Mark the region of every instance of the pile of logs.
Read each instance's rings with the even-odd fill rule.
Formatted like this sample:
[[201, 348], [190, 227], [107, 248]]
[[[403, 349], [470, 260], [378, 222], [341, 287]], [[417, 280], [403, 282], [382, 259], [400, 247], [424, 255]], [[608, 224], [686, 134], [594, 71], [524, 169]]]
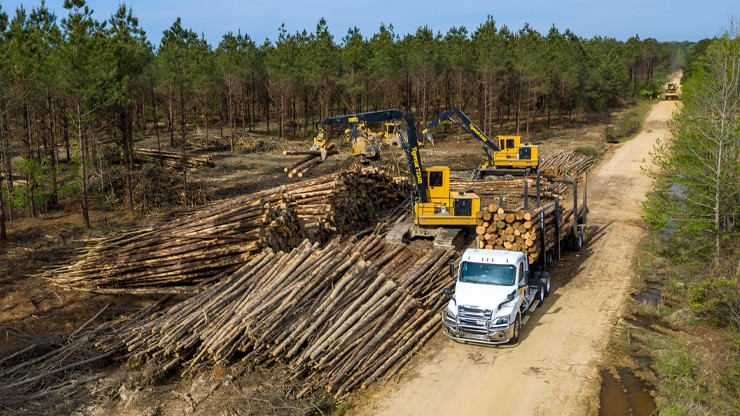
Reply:
[[[152, 149], [138, 148], [134, 150], [136, 154], [147, 156], [164, 166], [176, 169], [182, 169], [183, 163], [183, 154], [179, 152], [169, 152]], [[185, 165], [189, 169], [195, 169], [205, 167], [211, 167], [215, 166], [211, 155], [187, 155]]]
[[333, 143], [329, 143], [326, 150], [322, 155], [322, 151], [318, 150], [294, 151], [283, 151], [283, 155], [303, 155], [304, 157], [298, 160], [289, 166], [284, 168], [284, 172], [288, 173], [288, 177], [292, 178], [293, 176], [303, 177], [303, 175], [307, 173], [313, 168], [324, 161], [327, 156], [339, 154]]
[[225, 364], [239, 357], [254, 365], [268, 365], [275, 362], [287, 363], [295, 379], [305, 380], [298, 397], [323, 387], [336, 396], [341, 396], [359, 387], [365, 387], [384, 375], [396, 373], [424, 343], [438, 331], [441, 323], [438, 312], [447, 300], [440, 294], [443, 289], [453, 285], [445, 266], [457, 255], [452, 249], [430, 248], [423, 252], [413, 252], [405, 246], [386, 244], [381, 236], [373, 234], [358, 240], [354, 237], [332, 240], [322, 248], [307, 240], [288, 253], [265, 249], [231, 275], [202, 292], [158, 314], [125, 327], [113, 343], [109, 338], [97, 345], [104, 351], [127, 350], [133, 364], [152, 363], [163, 371], [179, 367], [186, 375], [213, 364]]
[[371, 169], [361, 169], [341, 172], [220, 202], [189, 213], [173, 220], [163, 220], [151, 226], [132, 230], [113, 237], [100, 239], [72, 263], [48, 270], [44, 274], [56, 285], [105, 293], [192, 293], [194, 285], [203, 284], [232, 273], [247, 262], [252, 256], [268, 246], [274, 250], [289, 251], [306, 237], [323, 242], [338, 234], [353, 234], [375, 224], [387, 211], [392, 211], [408, 197], [404, 187], [383, 172]]
[[[477, 213], [476, 239], [478, 248], [518, 251], [528, 253], [528, 260], [530, 264], [534, 263], [542, 254], [543, 225], [545, 230], [544, 235], [544, 250], [551, 250], [558, 242], [558, 236], [562, 239], [570, 235], [573, 227], [573, 208], [565, 210], [562, 205], [550, 202], [536, 209], [508, 211], [494, 204], [490, 204], [485, 210]], [[578, 217], [583, 215], [583, 205], [579, 205]], [[557, 236], [555, 224], [557, 220], [559, 232]]]
[[293, 199], [296, 214], [302, 221], [307, 235], [314, 241], [324, 241], [338, 234], [353, 234], [373, 225], [381, 218], [398, 207], [407, 199], [409, 194], [407, 181], [394, 179], [384, 172], [375, 168], [364, 168], [344, 171], [289, 185], [285, 187]]
[[588, 172], [593, 165], [595, 161], [593, 157], [584, 155], [573, 150], [568, 150], [555, 153], [540, 159], [539, 170], [544, 173], [559, 177], [563, 177], [567, 175], [572, 176], [579, 176]]
[[[473, 190], [481, 199], [481, 207], [485, 206], [489, 204], [494, 204], [508, 210], [514, 210], [523, 209], [525, 205], [525, 183], [527, 198], [529, 199], [528, 206], [534, 206], [537, 196], [537, 179], [534, 177], [521, 177], [519, 178], [493, 178], [481, 180], [451, 179], [450, 186], [452, 191], [458, 191]], [[540, 200], [550, 200], [560, 196], [560, 193], [553, 191], [552, 183], [545, 178], [540, 178]]]

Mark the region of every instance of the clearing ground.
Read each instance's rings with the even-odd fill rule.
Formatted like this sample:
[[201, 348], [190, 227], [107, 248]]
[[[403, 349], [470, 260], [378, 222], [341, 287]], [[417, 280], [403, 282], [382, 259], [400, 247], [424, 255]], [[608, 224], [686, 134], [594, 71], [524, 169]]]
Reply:
[[396, 384], [392, 382], [371, 387], [366, 393], [353, 398], [351, 414], [368, 415], [504, 414], [511, 415], [577, 415], [596, 412], [600, 382], [598, 363], [612, 326], [618, 320], [633, 274], [632, 257], [644, 232], [640, 205], [650, 188], [650, 181], [640, 170], [658, 138], [669, 137], [667, 122], [678, 105], [674, 102], [662, 101], [655, 104], [648, 115], [642, 133], [620, 147], [589, 177], [589, 201], [590, 243], [579, 255], [577, 271], [554, 265], [554, 291], [542, 307], [537, 309], [523, 330], [520, 345], [493, 348], [455, 343], [439, 334], [416, 362]]
[[[350, 413], [433, 414], [464, 409], [476, 415], [515, 407], [524, 414], [533, 414], [545, 402], [549, 406], [559, 400], [573, 405], [557, 407], [573, 414], [583, 399], [573, 396], [594, 397], [585, 387], [598, 389], [598, 372], [586, 365], [597, 356], [609, 323], [614, 319], [621, 297], [629, 278], [629, 260], [635, 235], [640, 234], [638, 202], [632, 196], [643, 194], [648, 182], [639, 178], [639, 164], [656, 138], [666, 134], [665, 123], [676, 103], [662, 101], [652, 111], [643, 135], [618, 149], [618, 153], [597, 172], [590, 185], [591, 222], [601, 225], [592, 245], [576, 259], [558, 263], [556, 289], [544, 308], [536, 311], [518, 347], [492, 349], [456, 344], [438, 335], [423, 350], [419, 359], [413, 360], [400, 385], [381, 385], [351, 397], [357, 406]], [[53, 213], [34, 220], [16, 219], [9, 223], [10, 242], [0, 246], [0, 263], [16, 265], [0, 274], [0, 358], [23, 347], [53, 337], [66, 336], [104, 308], [102, 319], [112, 319], [152, 303], [154, 298], [131, 296], [106, 296], [66, 290], [51, 286], [37, 275], [42, 268], [71, 261], [84, 240], [79, 213]], [[185, 412], [201, 414], [243, 413], [261, 414], [265, 411], [253, 408], [259, 403], [280, 413], [303, 412], [290, 401], [291, 386], [285, 386], [280, 370], [246, 369], [236, 365], [221, 377], [184, 380], [174, 377], [151, 384], [132, 371], [110, 368], [110, 376], [93, 386], [89, 396], [72, 399], [62, 413], [68, 413], [82, 403], [81, 414], [181, 414]], [[201, 151], [213, 155], [217, 167], [191, 172], [188, 177], [207, 187], [215, 198], [244, 194], [291, 181], [281, 169], [296, 158], [282, 155], [282, 149], [305, 148], [308, 140], [278, 141], [280, 148], [262, 152]], [[541, 143], [541, 154], [589, 146], [610, 157], [614, 146], [604, 143], [605, 120], [599, 114], [591, 120], [580, 120], [535, 133], [531, 139]], [[483, 159], [479, 143], [452, 128], [449, 135], [422, 150], [425, 166], [444, 164], [455, 170], [469, 170]], [[90, 237], [146, 222], [141, 216], [122, 216], [118, 213], [96, 212], [93, 217], [94, 232]], [[543, 392], [525, 406], [515, 402], [488, 404], [492, 386], [503, 396], [511, 392]], [[348, 167], [352, 162], [345, 147], [340, 157], [331, 158], [311, 172], [312, 177]], [[401, 150], [394, 149], [384, 152], [384, 165], [400, 175], [405, 162]], [[624, 207], [619, 218], [610, 218], [606, 212], [612, 207]], [[136, 145], [156, 148], [155, 138]], [[603, 291], [603, 281], [609, 281], [614, 291]], [[622, 244], [627, 248], [612, 251], [612, 247]], [[578, 273], [581, 268], [591, 274]]]

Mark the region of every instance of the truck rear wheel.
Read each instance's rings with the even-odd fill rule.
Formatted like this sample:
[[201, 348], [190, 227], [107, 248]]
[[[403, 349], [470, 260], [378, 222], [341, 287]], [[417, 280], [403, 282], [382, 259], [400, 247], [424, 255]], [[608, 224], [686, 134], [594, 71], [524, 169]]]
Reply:
[[544, 290], [544, 294], [546, 297], [550, 295], [551, 289], [551, 281], [550, 276], [548, 272], [543, 272], [541, 275], [541, 285]]
[[513, 325], [514, 325], [514, 333], [512, 337], [509, 341], [510, 344], [517, 344], [519, 341], [521, 326], [521, 318], [520, 314], [517, 313], [516, 318]]
[[541, 305], [544, 301], [546, 296], [545, 290], [545, 286], [544, 281], [541, 280], [538, 292], [538, 297]]

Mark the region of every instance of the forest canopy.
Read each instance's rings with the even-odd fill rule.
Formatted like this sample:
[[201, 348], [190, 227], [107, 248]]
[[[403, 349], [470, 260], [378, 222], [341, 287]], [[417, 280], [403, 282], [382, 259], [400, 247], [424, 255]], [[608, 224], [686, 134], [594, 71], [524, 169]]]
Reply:
[[[615, 107], [639, 95], [656, 97], [668, 71], [676, 68], [687, 45], [633, 37], [625, 41], [601, 37], [587, 39], [554, 26], [544, 34], [527, 25], [518, 30], [498, 25], [492, 16], [473, 29], [453, 27], [444, 34], [424, 25], [414, 33], [400, 36], [391, 25], [381, 25], [375, 34], [363, 34], [356, 26], [337, 39], [322, 18], [311, 31], [290, 32], [282, 25], [277, 38], [259, 43], [242, 31], [226, 33], [217, 45], [212, 45], [177, 18], [160, 36], [145, 33], [132, 9], [123, 3], [112, 16], [100, 16], [83, 0], [65, 0], [65, 16], [58, 17], [43, 3], [31, 9], [0, 10], [0, 182], [4, 182], [5, 202], [21, 191], [31, 214], [55, 206], [61, 193], [78, 193], [85, 212], [93, 161], [99, 160], [105, 140], [118, 146], [126, 191], [121, 204], [132, 211], [131, 190], [134, 179], [133, 142], [149, 129], [164, 137], [173, 148], [184, 143], [194, 130], [216, 128], [231, 132], [256, 130], [279, 138], [310, 136], [316, 122], [326, 116], [390, 108], [411, 108], [419, 122], [427, 122], [442, 110], [456, 106], [475, 116], [482, 129], [490, 134], [504, 133], [505, 122], [524, 132], [537, 116], [549, 129], [575, 114]], [[59, 161], [80, 167], [76, 181], [57, 178]], [[21, 172], [27, 183], [23, 192], [13, 186], [13, 174]], [[34, 191], [43, 187], [43, 199]]]

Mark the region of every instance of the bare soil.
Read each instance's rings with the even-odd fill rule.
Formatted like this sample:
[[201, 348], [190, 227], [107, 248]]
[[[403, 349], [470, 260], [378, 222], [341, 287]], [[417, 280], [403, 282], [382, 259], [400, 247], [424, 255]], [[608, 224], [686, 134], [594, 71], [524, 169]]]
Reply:
[[632, 257], [644, 232], [640, 205], [650, 188], [650, 180], [641, 172], [657, 139], [669, 137], [667, 122], [677, 107], [676, 102], [662, 101], [655, 104], [648, 115], [642, 132], [630, 141], [618, 146], [606, 161], [589, 176], [590, 242], [583, 251], [555, 264], [552, 271], [554, 290], [543, 306], [534, 312], [517, 345], [494, 348], [456, 343], [438, 334], [399, 380], [372, 386], [365, 392], [352, 397], [350, 414], [367, 415], [503, 414], [514, 415], [578, 415], [595, 413], [599, 406], [599, 361], [608, 341], [611, 328], [620, 318], [633, 275]]
[[[616, 317], [630, 276], [629, 260], [641, 230], [638, 196], [646, 192], [648, 184], [638, 168], [657, 137], [666, 136], [665, 124], [676, 102], [660, 102], [654, 107], [643, 134], [625, 145], [606, 145], [604, 130], [610, 117], [599, 116], [533, 134], [528, 141], [540, 144], [541, 155], [588, 145], [609, 159], [593, 176], [589, 185], [590, 220], [594, 227], [591, 246], [554, 265], [555, 289], [545, 306], [534, 313], [517, 347], [483, 348], [453, 343], [441, 336], [435, 337], [400, 377], [389, 384], [379, 384], [349, 397], [350, 414], [457, 414], [464, 410], [467, 414], [576, 414], [598, 397], [598, 373], [594, 365], [610, 324]], [[44, 268], [70, 261], [87, 239], [147, 221], [144, 217], [129, 217], [114, 213], [93, 212], [93, 232], [83, 234], [79, 213], [57, 213], [37, 219], [15, 219], [8, 224], [10, 241], [0, 245], [0, 359], [32, 343], [68, 335], [106, 306], [102, 319], [111, 319], [153, 302], [150, 298], [96, 295], [53, 287], [37, 275]], [[269, 372], [235, 365], [189, 381], [176, 377], [151, 381], [135, 371], [111, 366], [108, 377], [91, 386], [88, 397], [77, 397], [69, 409], [79, 408], [78, 414], [301, 414], [327, 405], [322, 398], [300, 403], [291, 399], [293, 388], [279, 368]], [[189, 172], [189, 179], [209, 187], [216, 198], [240, 195], [299, 179], [288, 179], [282, 168], [296, 159], [282, 154], [282, 150], [305, 148], [310, 139], [279, 141], [279, 147], [266, 152], [246, 153], [195, 151], [213, 155], [216, 167]], [[452, 134], [435, 136], [437, 145], [422, 148], [424, 165], [448, 165], [454, 170], [468, 171], [481, 162], [483, 153], [478, 142], [451, 129]], [[310, 173], [311, 177], [342, 169], [354, 164], [345, 148]], [[382, 165], [401, 176], [406, 166], [400, 149], [386, 149]], [[512, 401], [491, 400], [493, 391], [498, 397], [527, 397], [532, 399]], [[156, 148], [156, 139], [151, 137], [136, 146]]]

